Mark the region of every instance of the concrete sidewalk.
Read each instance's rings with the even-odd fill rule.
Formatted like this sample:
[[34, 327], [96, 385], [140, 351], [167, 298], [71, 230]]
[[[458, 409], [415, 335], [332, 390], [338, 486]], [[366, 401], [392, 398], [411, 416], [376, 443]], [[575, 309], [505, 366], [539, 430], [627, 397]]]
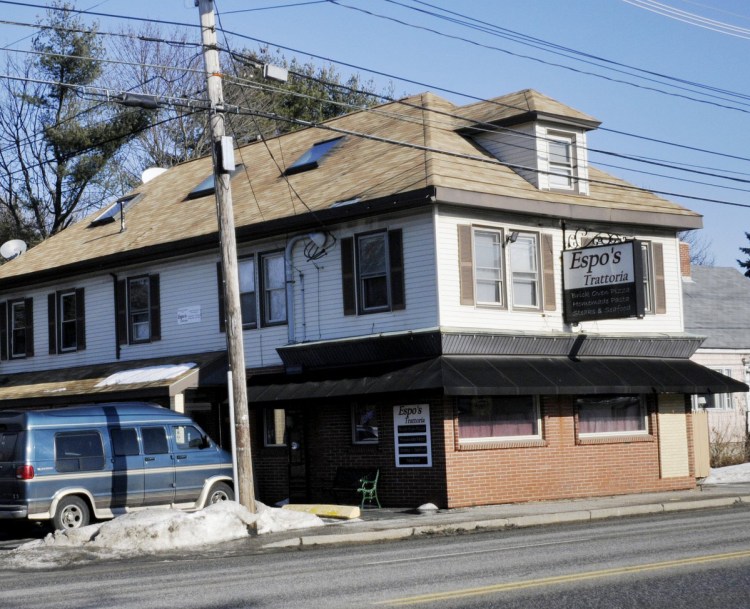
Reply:
[[404, 508], [364, 509], [360, 519], [330, 523], [326, 527], [266, 535], [256, 538], [265, 549], [304, 547], [334, 544], [361, 543], [402, 539], [423, 535], [429, 536], [566, 523], [577, 523], [612, 518], [734, 506], [740, 504], [750, 505], [750, 482], [733, 484], [705, 485], [693, 490], [637, 494], [580, 499], [463, 508], [424, 513]]

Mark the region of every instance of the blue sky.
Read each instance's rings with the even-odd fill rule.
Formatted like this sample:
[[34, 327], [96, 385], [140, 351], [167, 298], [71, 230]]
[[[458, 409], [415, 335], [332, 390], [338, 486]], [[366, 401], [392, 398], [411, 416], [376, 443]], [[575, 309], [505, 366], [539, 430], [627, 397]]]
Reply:
[[[447, 0], [215, 0], [223, 28], [245, 36], [229, 38], [233, 47], [256, 49], [262, 40], [287, 55], [326, 64], [320, 57], [329, 59], [343, 76], [356, 71], [366, 80], [372, 78], [381, 89], [391, 81], [396, 95], [431, 90], [461, 105], [530, 87], [601, 120], [603, 128], [590, 135], [590, 148], [653, 159], [652, 163], [639, 163], [609, 155], [591, 153], [592, 163], [639, 186], [674, 194], [668, 197], [705, 216], [701, 238], [709, 244], [717, 266], [735, 266], [741, 247], [750, 247], [745, 231], [750, 231], [750, 148], [746, 145], [750, 131], [750, 5], [740, 0], [469, 0], [458, 2]], [[197, 25], [199, 13], [192, 0], [78, 0], [77, 7], [122, 16], [150, 18]], [[546, 42], [587, 54], [592, 64], [548, 52]], [[0, 24], [0, 47], [29, 32]], [[30, 21], [41, 9], [12, 6], [13, 20]], [[710, 90], [670, 81], [691, 91], [666, 85], [659, 74], [715, 88]], [[680, 163], [691, 165], [693, 172], [677, 172], [662, 165]], [[517, 41], [518, 34], [537, 39], [535, 47]], [[103, 26], [134, 23], [99, 17]], [[626, 65], [643, 70], [635, 75], [614, 72], [612, 68], [633, 72]], [[724, 203], [700, 201], [676, 195], [713, 199]], [[681, 17], [679, 21], [644, 7]], [[468, 20], [482, 30], [454, 22]], [[679, 145], [673, 146], [647, 140], [643, 137]]]

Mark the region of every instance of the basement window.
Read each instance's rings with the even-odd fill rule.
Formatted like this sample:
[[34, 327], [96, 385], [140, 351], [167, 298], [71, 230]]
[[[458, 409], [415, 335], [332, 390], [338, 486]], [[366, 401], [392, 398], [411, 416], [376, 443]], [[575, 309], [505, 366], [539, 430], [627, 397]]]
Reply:
[[345, 139], [342, 136], [316, 143], [301, 156], [291, 165], [285, 170], [284, 175], [290, 175], [317, 168], [322, 158], [341, 143]]

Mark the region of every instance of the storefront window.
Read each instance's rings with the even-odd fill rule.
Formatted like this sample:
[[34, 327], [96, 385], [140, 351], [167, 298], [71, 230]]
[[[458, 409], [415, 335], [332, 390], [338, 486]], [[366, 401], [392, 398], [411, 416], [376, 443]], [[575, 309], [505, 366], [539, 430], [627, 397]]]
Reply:
[[354, 444], [376, 444], [379, 440], [378, 432], [377, 411], [375, 405], [370, 405], [354, 404], [351, 409], [352, 415], [352, 440]]
[[646, 420], [646, 409], [642, 398], [638, 395], [598, 395], [578, 397], [575, 402], [578, 418], [580, 436], [603, 434], [610, 435], [640, 433], [645, 433], [647, 429]]
[[537, 403], [533, 396], [482, 396], [458, 398], [458, 424], [460, 440], [471, 442], [501, 439], [535, 439], [540, 437], [540, 431], [539, 412]]

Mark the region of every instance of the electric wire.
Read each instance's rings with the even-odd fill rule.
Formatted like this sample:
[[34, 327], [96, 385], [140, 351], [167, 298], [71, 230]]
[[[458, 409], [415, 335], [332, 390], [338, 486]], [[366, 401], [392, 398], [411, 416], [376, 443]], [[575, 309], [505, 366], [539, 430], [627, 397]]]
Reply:
[[[443, 87], [356, 65], [265, 40], [223, 29], [223, 33], [252, 41], [267, 47], [276, 47], [300, 55], [304, 55], [338, 65], [399, 81], [477, 101], [496, 103], [491, 100]], [[749, 158], [668, 141], [600, 126], [599, 130], [601, 131], [675, 147], [737, 160], [750, 160]], [[153, 23], [195, 28], [201, 26], [187, 23], [145, 18], [141, 19], [127, 16], [89, 11], [74, 10], [78, 13], [111, 18], [136, 19]], [[0, 0], [0, 4], [8, 4], [41, 8], [50, 8], [42, 5]]]
[[[10, 3], [13, 4], [17, 4], [15, 3]], [[633, 135], [631, 134], [626, 134], [629, 135]], [[676, 196], [680, 196], [682, 195], [678, 195]], [[708, 152], [710, 152], [709, 150]], [[223, 28], [222, 27], [222, 29], [223, 29]], [[225, 33], [225, 35], [226, 35], [226, 34]]]

